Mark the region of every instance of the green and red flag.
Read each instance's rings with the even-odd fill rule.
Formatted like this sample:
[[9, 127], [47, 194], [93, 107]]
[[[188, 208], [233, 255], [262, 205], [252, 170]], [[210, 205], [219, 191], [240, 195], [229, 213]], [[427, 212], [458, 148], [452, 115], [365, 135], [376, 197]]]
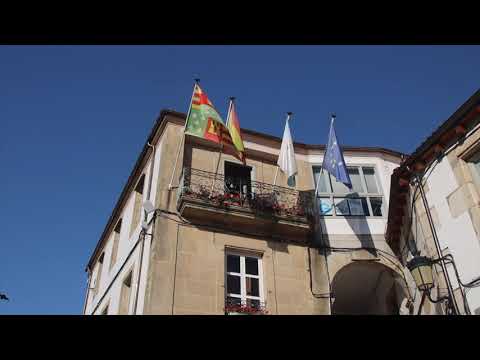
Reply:
[[203, 138], [216, 143], [231, 143], [232, 141], [228, 130], [219, 114], [209, 99], [206, 93], [202, 90], [198, 84], [195, 84], [194, 93], [192, 98], [191, 109], [188, 117], [186, 121], [185, 133], [195, 136]]
[[[205, 92], [201, 89], [199, 85], [195, 84], [189, 115], [186, 121], [185, 133], [191, 135], [203, 138], [216, 143], [226, 145], [221, 147], [225, 152], [230, 154], [245, 162], [243, 154], [243, 143], [241, 139], [237, 116], [233, 122], [238, 130], [231, 131], [226, 125]], [[238, 146], [241, 146], [241, 152]], [[232, 138], [234, 136], [235, 143]]]
[[233, 155], [240, 159], [245, 165], [246, 160], [245, 157], [245, 150], [242, 138], [240, 126], [238, 117], [233, 100], [232, 100], [229, 108], [229, 112], [227, 116], [227, 126], [229, 130], [231, 139], [232, 139], [232, 144], [235, 150], [236, 154]]

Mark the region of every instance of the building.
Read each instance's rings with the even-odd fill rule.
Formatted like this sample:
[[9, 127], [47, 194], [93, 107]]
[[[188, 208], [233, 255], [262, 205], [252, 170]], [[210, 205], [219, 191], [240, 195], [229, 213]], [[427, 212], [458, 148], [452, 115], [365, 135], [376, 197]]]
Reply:
[[[415, 306], [415, 313], [430, 314], [442, 314], [449, 313], [449, 308], [454, 309], [457, 314], [480, 314], [480, 290], [477, 286], [477, 281], [480, 275], [480, 189], [480, 132], [478, 132], [480, 117], [480, 89], [462, 105], [435, 131], [394, 172], [391, 179], [390, 202], [389, 219], [386, 237], [389, 244], [404, 266], [416, 254], [433, 260], [442, 259], [434, 264], [434, 287], [420, 310], [418, 301]], [[446, 302], [437, 300], [447, 297], [449, 293], [454, 293], [448, 309]]]
[[[163, 110], [155, 124], [87, 265], [88, 283], [84, 309], [84, 314], [219, 314], [245, 312], [277, 314], [356, 314], [361, 313], [384, 314], [410, 313], [414, 287], [408, 273], [385, 240], [391, 177], [393, 170], [400, 165], [403, 154], [388, 149], [367, 147], [342, 147], [354, 188], [352, 193], [325, 173], [319, 175], [325, 146], [294, 143], [299, 171], [294, 183], [289, 184], [281, 172], [273, 186], [281, 139], [242, 128], [247, 158], [246, 167], [230, 155], [223, 154], [215, 175], [220, 148], [215, 144], [196, 137], [186, 135], [171, 188], [170, 183], [186, 115], [170, 110]], [[141, 206], [148, 199], [156, 209], [147, 213]], [[314, 195], [315, 183], [320, 180], [318, 199]]]

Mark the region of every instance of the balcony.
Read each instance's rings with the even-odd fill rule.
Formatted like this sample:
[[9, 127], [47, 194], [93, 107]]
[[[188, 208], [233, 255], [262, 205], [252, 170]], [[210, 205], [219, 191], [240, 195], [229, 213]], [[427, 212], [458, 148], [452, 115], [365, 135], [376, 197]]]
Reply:
[[190, 168], [184, 168], [177, 195], [178, 199], [177, 204], [180, 214], [188, 220], [198, 224], [209, 226], [222, 227], [241, 233], [260, 236], [271, 236], [288, 241], [307, 242], [311, 233], [313, 204], [312, 191], [300, 191], [255, 181], [250, 181], [235, 189], [228, 187], [223, 175]]

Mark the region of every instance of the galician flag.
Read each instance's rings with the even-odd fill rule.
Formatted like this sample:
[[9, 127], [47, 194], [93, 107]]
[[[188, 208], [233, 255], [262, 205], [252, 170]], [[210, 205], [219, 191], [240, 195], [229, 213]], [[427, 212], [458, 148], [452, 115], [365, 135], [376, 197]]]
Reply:
[[240, 126], [238, 116], [236, 110], [235, 104], [232, 97], [230, 104], [229, 111], [227, 117], [227, 126], [229, 130], [235, 152], [233, 155], [235, 156], [245, 164], [246, 161], [245, 156], [245, 150], [242, 138]]
[[221, 117], [209, 99], [206, 93], [202, 90], [198, 84], [195, 84], [190, 113], [186, 121], [185, 133], [203, 138], [216, 143], [233, 143], [230, 134]]
[[283, 136], [280, 152], [277, 164], [282, 172], [289, 178], [297, 174], [297, 168], [292, 137], [289, 126], [290, 112], [287, 118]]
[[335, 116], [332, 116], [329, 136], [328, 143], [325, 155], [323, 161], [322, 168], [324, 169], [336, 178], [337, 181], [345, 184], [348, 188], [352, 189], [352, 184], [349, 176], [344, 158], [339, 144], [338, 143], [334, 127], [334, 122]]

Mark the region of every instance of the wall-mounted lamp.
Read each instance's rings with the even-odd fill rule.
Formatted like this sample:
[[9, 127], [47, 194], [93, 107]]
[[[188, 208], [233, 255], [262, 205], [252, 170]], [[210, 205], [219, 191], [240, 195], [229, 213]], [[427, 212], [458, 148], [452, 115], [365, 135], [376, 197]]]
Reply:
[[410, 271], [413, 277], [417, 287], [421, 291], [428, 291], [433, 288], [434, 285], [432, 269], [433, 262], [430, 258], [423, 256], [416, 256], [407, 263], [407, 267]]

